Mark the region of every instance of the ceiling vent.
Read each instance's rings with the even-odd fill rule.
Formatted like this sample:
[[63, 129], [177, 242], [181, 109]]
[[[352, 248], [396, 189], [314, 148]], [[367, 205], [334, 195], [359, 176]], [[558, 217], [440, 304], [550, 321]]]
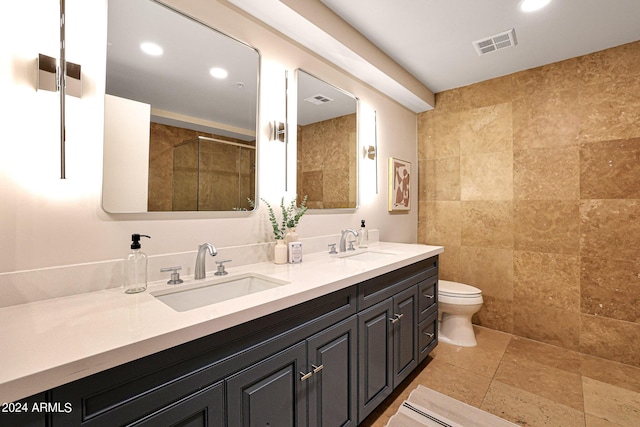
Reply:
[[329, 102], [333, 101], [333, 99], [328, 97], [321, 94], [319, 94], [303, 99], [306, 101], [316, 105], [320, 105]]
[[479, 56], [495, 51], [517, 45], [517, 41], [515, 31], [513, 28], [508, 31], [491, 36], [487, 38], [475, 41], [472, 43]]

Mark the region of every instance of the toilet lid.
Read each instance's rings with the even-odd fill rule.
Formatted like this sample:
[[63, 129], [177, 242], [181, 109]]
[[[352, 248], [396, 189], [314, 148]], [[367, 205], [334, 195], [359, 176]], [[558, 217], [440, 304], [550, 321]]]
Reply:
[[472, 286], [456, 282], [449, 281], [445, 280], [438, 280], [438, 292], [440, 295], [460, 297], [476, 297], [482, 293], [481, 290]]

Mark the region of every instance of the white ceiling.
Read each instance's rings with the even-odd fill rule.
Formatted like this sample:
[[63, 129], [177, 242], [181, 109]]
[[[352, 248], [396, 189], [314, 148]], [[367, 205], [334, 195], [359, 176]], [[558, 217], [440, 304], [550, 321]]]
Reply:
[[[259, 62], [259, 54], [255, 49], [180, 14], [156, 2], [148, 0], [108, 0], [108, 20], [106, 90], [109, 94], [150, 104], [152, 108], [186, 116], [189, 120], [181, 122], [163, 117], [153, 117], [153, 121], [249, 140], [255, 140]], [[159, 57], [150, 57], [139, 49], [140, 42], [153, 42], [163, 47], [165, 53]], [[211, 67], [223, 67], [230, 73], [226, 79], [216, 80], [208, 73]], [[194, 124], [203, 120], [209, 121], [204, 125]], [[214, 124], [220, 124], [221, 128], [214, 128]]]
[[[518, 9], [518, 0], [320, 0], [381, 49], [435, 93], [609, 48], [640, 39], [640, 0], [552, 0], [548, 6], [536, 12], [524, 13]], [[478, 56], [471, 42], [511, 29], [515, 28], [518, 44], [513, 47]]]
[[[300, 2], [321, 2], [366, 37], [434, 93], [463, 86], [635, 41], [640, 40], [640, 0], [553, 0], [545, 9], [526, 14], [518, 10], [519, 0], [296, 0]], [[380, 69], [371, 64], [337, 40], [288, 7], [281, 0], [227, 0], [310, 49], [414, 111], [418, 112], [433, 108], [430, 104]], [[517, 46], [478, 56], [471, 42], [506, 31], [515, 28], [518, 42]]]

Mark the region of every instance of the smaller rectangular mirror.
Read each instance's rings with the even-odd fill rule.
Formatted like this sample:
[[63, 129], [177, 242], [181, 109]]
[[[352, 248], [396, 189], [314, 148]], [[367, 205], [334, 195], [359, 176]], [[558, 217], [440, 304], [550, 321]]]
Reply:
[[325, 82], [298, 68], [297, 73], [297, 186], [298, 201], [307, 195], [307, 206], [311, 209], [356, 209], [358, 204], [358, 99], [350, 93]]

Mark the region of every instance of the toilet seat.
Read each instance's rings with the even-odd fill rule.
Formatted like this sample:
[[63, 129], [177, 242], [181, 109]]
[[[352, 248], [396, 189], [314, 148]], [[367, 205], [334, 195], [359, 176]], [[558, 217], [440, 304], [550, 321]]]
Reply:
[[472, 286], [456, 282], [449, 281], [445, 280], [438, 280], [438, 291], [439, 295], [444, 295], [463, 298], [468, 297], [476, 297], [482, 294], [481, 290]]
[[481, 290], [472, 286], [460, 283], [443, 280], [438, 280], [438, 294], [439, 302], [443, 303], [463, 305], [483, 304], [482, 292]]

